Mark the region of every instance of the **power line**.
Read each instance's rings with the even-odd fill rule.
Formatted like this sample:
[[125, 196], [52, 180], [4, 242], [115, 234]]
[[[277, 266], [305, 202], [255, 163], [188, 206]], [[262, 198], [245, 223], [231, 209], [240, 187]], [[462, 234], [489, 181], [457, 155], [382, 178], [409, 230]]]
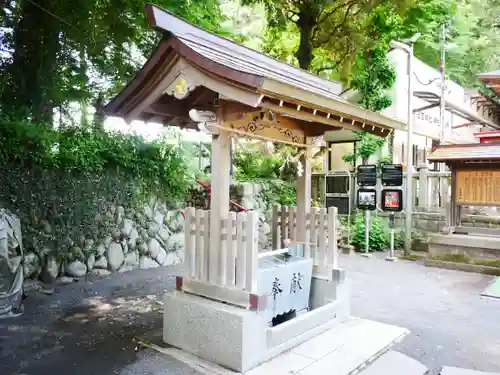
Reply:
[[75, 27], [73, 25], [66, 20], [60, 17], [47, 9], [36, 3], [32, 0], [26, 0], [43, 11], [71, 27]]
[[437, 78], [432, 79], [427, 82], [428, 83], [423, 83], [419, 78], [415, 72], [413, 72], [414, 76], [421, 85], [427, 86], [440, 79], [439, 77]]

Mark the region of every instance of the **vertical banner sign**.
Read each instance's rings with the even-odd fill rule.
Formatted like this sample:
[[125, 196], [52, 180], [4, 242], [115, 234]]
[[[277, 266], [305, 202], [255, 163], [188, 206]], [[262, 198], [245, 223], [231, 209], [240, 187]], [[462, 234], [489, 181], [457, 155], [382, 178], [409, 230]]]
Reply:
[[364, 187], [375, 187], [377, 183], [377, 166], [375, 165], [360, 165], [357, 169], [357, 177], [358, 185]]
[[[365, 210], [365, 255], [368, 256], [369, 252], [369, 239], [371, 222], [370, 217], [370, 211], [376, 209], [376, 191], [374, 188], [377, 183], [377, 165], [360, 165], [357, 169], [357, 181], [360, 188], [357, 193], [357, 208]], [[366, 189], [366, 187], [372, 187], [372, 189]]]
[[[389, 225], [391, 230], [389, 255], [385, 260], [393, 261], [395, 260], [394, 253], [394, 246], [395, 230], [394, 226], [395, 218], [395, 212], [399, 212], [403, 210], [403, 193], [402, 189], [383, 189], [381, 193], [381, 210], [390, 212], [389, 221]], [[400, 164], [386, 164], [381, 166], [381, 175], [382, 185], [385, 187], [399, 187], [403, 185], [403, 166]]]
[[383, 211], [395, 212], [399, 212], [403, 210], [403, 191], [400, 189], [383, 189], [382, 192], [381, 207]]
[[398, 187], [403, 185], [403, 166], [399, 164], [386, 164], [381, 166], [381, 178], [383, 186]]

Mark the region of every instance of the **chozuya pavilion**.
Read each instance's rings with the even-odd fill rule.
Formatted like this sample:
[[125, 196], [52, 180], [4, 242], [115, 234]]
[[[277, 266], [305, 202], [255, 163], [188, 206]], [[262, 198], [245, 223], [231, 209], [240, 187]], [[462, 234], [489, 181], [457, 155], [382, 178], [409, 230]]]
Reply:
[[[340, 88], [338, 84], [318, 77], [198, 28], [155, 5], [146, 5], [148, 23], [164, 35], [156, 50], [135, 77], [105, 108], [106, 115], [122, 117], [127, 121], [138, 120], [188, 128], [204, 129], [212, 134], [212, 190], [210, 211], [186, 208], [185, 239], [185, 275], [177, 277], [176, 290], [165, 294], [163, 339], [166, 343], [231, 369], [243, 372], [329, 329], [347, 319], [349, 312], [349, 284], [344, 271], [338, 268], [336, 228], [337, 209], [310, 209], [312, 140], [328, 131], [338, 132], [338, 140], [350, 138], [353, 131], [364, 131], [386, 137], [395, 129], [404, 129], [405, 124], [348, 103], [338, 95]], [[229, 210], [230, 164], [230, 145], [232, 137], [247, 137], [286, 143], [304, 149], [301, 161], [304, 173], [297, 180], [297, 207], [282, 207], [275, 213], [279, 219], [273, 225], [273, 242], [283, 248], [260, 254], [257, 248], [257, 215], [253, 212], [237, 214]], [[277, 316], [288, 316], [279, 325]]]

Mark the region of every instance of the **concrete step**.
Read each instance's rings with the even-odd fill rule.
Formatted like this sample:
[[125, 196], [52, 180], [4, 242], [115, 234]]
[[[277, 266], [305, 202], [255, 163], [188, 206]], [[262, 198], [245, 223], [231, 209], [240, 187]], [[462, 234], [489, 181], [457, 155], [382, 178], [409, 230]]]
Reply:
[[446, 366], [441, 369], [440, 375], [500, 375], [500, 373], [486, 372], [465, 369], [454, 367], [453, 367]]
[[[307, 341], [248, 371], [245, 375], [320, 375], [324, 374], [347, 375], [353, 375], [365, 367], [367, 363], [371, 363], [394, 344], [398, 342], [409, 333], [407, 329], [363, 319], [351, 318], [349, 320]], [[226, 369], [181, 350], [170, 347], [155, 346], [149, 346], [160, 352], [183, 362], [198, 372], [204, 375], [236, 375], [237, 373]], [[414, 375], [403, 372], [406, 375]]]
[[403, 374], [408, 375], [423, 375], [427, 373], [428, 369], [418, 361], [411, 358], [399, 352], [390, 350], [377, 359], [365, 369], [358, 374], [361, 375], [399, 375]]

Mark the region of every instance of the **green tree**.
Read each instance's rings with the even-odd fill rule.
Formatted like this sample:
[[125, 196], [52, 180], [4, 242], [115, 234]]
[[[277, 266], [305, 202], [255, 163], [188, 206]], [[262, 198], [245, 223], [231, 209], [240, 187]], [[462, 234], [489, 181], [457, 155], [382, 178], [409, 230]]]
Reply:
[[[98, 107], [136, 72], [144, 57], [150, 54], [159, 36], [147, 24], [144, 8], [145, 0], [76, 0], [72, 1], [54, 0], [1, 0], [0, 5], [0, 21], [2, 36], [0, 47], [3, 53], [0, 57], [0, 102], [5, 111], [40, 121], [51, 122], [54, 107], [65, 109], [70, 102], [90, 103]], [[218, 30], [221, 18], [217, 0], [190, 1], [186, 0], [158, 0], [157, 4], [166, 8], [209, 30]]]
[[294, 54], [299, 66], [306, 70], [310, 69], [317, 49], [327, 50], [327, 47], [336, 47], [332, 52], [332, 56], [336, 55], [334, 60], [341, 61], [351, 52], [352, 44], [350, 31], [358, 27], [357, 20], [361, 19], [360, 15], [371, 11], [373, 5], [383, 1], [359, 0], [338, 0], [334, 1], [324, 0], [289, 0], [285, 1], [275, 0], [243, 0], [243, 5], [261, 3], [266, 7], [270, 35], [293, 31], [298, 34], [298, 44]]
[[382, 40], [387, 42], [390, 37], [402, 37], [409, 36], [416, 31], [426, 32], [430, 25], [441, 22], [442, 18], [448, 18], [453, 11], [452, 0], [404, 0], [400, 1], [378, 0], [289, 0], [285, 1], [273, 0], [242, 0], [243, 5], [259, 3], [265, 6], [268, 22], [265, 38], [268, 42], [264, 50], [285, 61], [296, 64], [304, 69], [333, 78], [349, 82], [352, 68], [355, 64], [358, 54], [368, 48], [372, 48]]

